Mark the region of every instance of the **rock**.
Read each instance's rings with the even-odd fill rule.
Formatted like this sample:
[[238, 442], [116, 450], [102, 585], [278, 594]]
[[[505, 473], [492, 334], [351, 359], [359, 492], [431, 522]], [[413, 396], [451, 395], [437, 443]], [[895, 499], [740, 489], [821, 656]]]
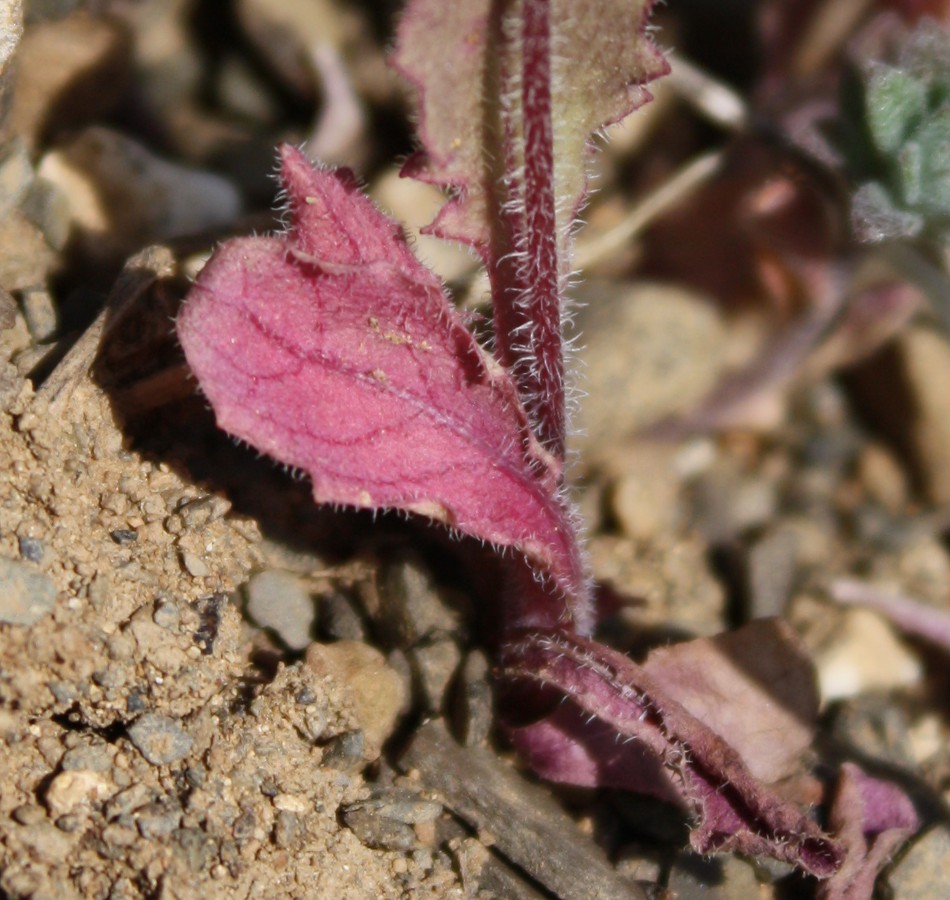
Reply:
[[366, 762], [366, 745], [364, 733], [359, 730], [344, 732], [331, 738], [325, 745], [321, 762], [325, 766], [345, 772], [356, 772], [363, 768]]
[[338, 591], [331, 591], [320, 597], [319, 609], [319, 630], [322, 637], [331, 640], [349, 640], [362, 641], [366, 636], [362, 618], [349, 598], [344, 594]]
[[139, 808], [135, 817], [139, 833], [146, 839], [157, 839], [169, 835], [179, 827], [182, 816], [182, 810], [174, 801], [149, 803]]
[[284, 644], [292, 650], [303, 650], [310, 644], [312, 632], [316, 618], [315, 604], [302, 581], [290, 573], [274, 570], [269, 570], [254, 575], [246, 585], [247, 612], [258, 626], [273, 630]]
[[51, 578], [20, 561], [0, 558], [0, 623], [31, 626], [53, 610], [57, 594], [56, 588]]
[[418, 558], [411, 556], [385, 565], [377, 586], [368, 586], [364, 603], [387, 644], [404, 650], [425, 638], [454, 633], [458, 624], [456, 614], [445, 605], [426, 567]]
[[27, 326], [34, 341], [40, 343], [48, 341], [54, 337], [59, 326], [57, 309], [49, 292], [44, 288], [29, 288], [21, 291], [21, 303]]
[[408, 689], [402, 678], [389, 666], [380, 652], [366, 644], [352, 641], [341, 641], [333, 644], [311, 644], [306, 655], [306, 665], [319, 676], [328, 676], [340, 683], [348, 693], [358, 722], [365, 736], [365, 752], [367, 760], [378, 757], [386, 740], [391, 734], [408, 698]]
[[922, 674], [921, 662], [904, 647], [884, 620], [873, 612], [861, 608], [842, 612], [841, 622], [828, 643], [816, 649], [813, 654], [818, 673], [821, 697], [824, 703], [874, 690], [886, 690], [909, 686], [918, 682]]
[[358, 806], [342, 811], [342, 819], [364, 845], [371, 848], [405, 852], [413, 849], [418, 843], [415, 833], [411, 826], [380, 815], [371, 810]]
[[45, 283], [48, 274], [55, 265], [58, 257], [46, 241], [41, 231], [27, 219], [21, 211], [15, 211], [0, 220], [0, 287], [8, 291], [15, 291]]
[[349, 804], [341, 809], [341, 815], [345, 824], [352, 829], [362, 843], [369, 847], [402, 851], [412, 850], [419, 843], [416, 834], [411, 826], [434, 821], [442, 812], [441, 804], [403, 789], [381, 789], [374, 792], [369, 798]]
[[895, 897], [899, 900], [931, 900], [944, 895], [950, 882], [950, 830], [945, 826], [937, 826], [916, 839], [887, 876], [887, 881]]
[[413, 671], [426, 709], [430, 711], [437, 711], [441, 709], [448, 686], [454, 675], [461, 660], [461, 652], [453, 640], [443, 640], [412, 648], [406, 652]]
[[41, 563], [43, 559], [45, 550], [43, 542], [39, 539], [27, 536], [20, 536], [18, 539], [18, 547], [21, 557], [25, 560], [35, 563]]
[[489, 681], [490, 665], [487, 658], [483, 652], [476, 650], [469, 653], [462, 668], [453, 698], [452, 717], [453, 731], [464, 746], [477, 746], [486, 743], [494, 719], [492, 689]]
[[168, 765], [184, 758], [191, 750], [193, 739], [180, 726], [176, 720], [159, 714], [145, 713], [128, 730], [128, 735], [133, 744], [152, 765]]
[[835, 704], [827, 723], [828, 732], [833, 739], [870, 759], [890, 764], [896, 767], [912, 767], [914, 763], [911, 739], [912, 716], [907, 709], [890, 702], [886, 692], [875, 691], [840, 700]]
[[706, 537], [710, 543], [728, 543], [748, 531], [769, 524], [775, 517], [778, 505], [778, 492], [776, 483], [761, 474], [745, 472], [734, 459], [722, 457], [696, 480], [692, 490], [694, 527]]
[[83, 770], [101, 773], [107, 772], [111, 769], [113, 762], [112, 756], [109, 752], [109, 745], [97, 740], [91, 743], [82, 743], [66, 752], [62, 758], [61, 766], [64, 771], [79, 771]]
[[45, 794], [45, 803], [54, 819], [70, 813], [83, 804], [94, 804], [104, 801], [116, 792], [117, 788], [111, 779], [101, 772], [88, 770], [74, 770], [60, 772], [50, 783]]
[[909, 486], [907, 476], [892, 453], [881, 444], [869, 443], [861, 450], [858, 460], [858, 477], [869, 496], [891, 514], [897, 515], [905, 508], [909, 497]]
[[186, 550], [181, 550], [180, 555], [181, 561], [184, 568], [193, 578], [200, 578], [208, 576], [211, 572], [209, 567], [203, 559], [195, 554]]
[[577, 352], [582, 376], [578, 385], [587, 395], [575, 418], [575, 445], [583, 454], [595, 455], [665, 417], [690, 410], [715, 384], [723, 367], [724, 327], [712, 303], [702, 296], [679, 287], [656, 283], [642, 283], [635, 286], [590, 282], [576, 292], [580, 304], [575, 321], [584, 346]]

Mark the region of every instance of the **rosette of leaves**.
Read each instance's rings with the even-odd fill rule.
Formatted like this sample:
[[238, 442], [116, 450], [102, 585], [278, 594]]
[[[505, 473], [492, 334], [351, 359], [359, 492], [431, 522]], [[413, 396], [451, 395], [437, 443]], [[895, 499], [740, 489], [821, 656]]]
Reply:
[[892, 239], [921, 238], [943, 244], [950, 243], [950, 32], [932, 20], [924, 20], [904, 36], [890, 61], [875, 59], [856, 65], [843, 82], [843, 114], [841, 144], [851, 179], [859, 185], [852, 198], [852, 222], [857, 240], [873, 243]]

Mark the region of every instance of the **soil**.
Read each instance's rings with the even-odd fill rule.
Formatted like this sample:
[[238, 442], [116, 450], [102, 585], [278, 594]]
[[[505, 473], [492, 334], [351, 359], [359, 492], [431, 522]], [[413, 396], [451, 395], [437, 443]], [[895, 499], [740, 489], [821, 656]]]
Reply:
[[[385, 25], [357, 4], [236, 2], [216, 37], [203, 3], [32, 3], [22, 39], [15, 27], [21, 4], [5, 0], [0, 26], [19, 53], [17, 69], [0, 57], [1, 94], [12, 98], [0, 171], [0, 727], [0, 896], [14, 898], [375, 897], [704, 896], [717, 898], [811, 896], [815, 887], [782, 868], [727, 857], [701, 861], [687, 852], [683, 814], [651, 800], [536, 784], [492, 729], [490, 672], [474, 570], [490, 567], [489, 556], [420, 523], [314, 507], [306, 483], [221, 435], [188, 374], [169, 324], [214, 239], [270, 226], [270, 154], [279, 139], [301, 139], [325, 85], [289, 46], [299, 47], [279, 16], [301, 15], [311, 31], [332, 25], [353, 91], [371, 113], [323, 156], [362, 165], [373, 189], [392, 191], [393, 157], [409, 148], [405, 97], [382, 63]], [[631, 288], [631, 259], [597, 266], [581, 294], [586, 382], [572, 476], [606, 613], [598, 636], [637, 655], [663, 643], [719, 633], [765, 615], [783, 615], [814, 658], [822, 705], [812, 759], [823, 779], [843, 760], [856, 759], [905, 786], [929, 830], [884, 877], [897, 898], [935, 896], [946, 851], [950, 742], [946, 712], [947, 657], [871, 612], [837, 606], [830, 587], [845, 575], [891, 586], [950, 613], [945, 477], [950, 457], [941, 437], [950, 409], [933, 385], [950, 365], [950, 343], [936, 322], [922, 315], [855, 366], [807, 368], [758, 395], [752, 412], [716, 429], [658, 443], [643, 432], [695, 407], [722, 372], [737, 370], [766, 329], [761, 309], [739, 313], [672, 278]], [[607, 186], [591, 228], [607, 230], [635, 187], [623, 180], [633, 150], [616, 150], [605, 165]], [[923, 345], [931, 356], [926, 376], [902, 369], [900, 388], [915, 403], [888, 408], [878, 401], [901, 359]], [[473, 277], [468, 258], [422, 243], [420, 249], [445, 275], [467, 285]], [[411, 186], [388, 200], [416, 217], [432, 196]], [[683, 141], [695, 136], [658, 97], [668, 129]], [[530, 840], [544, 821], [558, 824], [543, 841]], [[496, 800], [466, 802], [463, 788]]]

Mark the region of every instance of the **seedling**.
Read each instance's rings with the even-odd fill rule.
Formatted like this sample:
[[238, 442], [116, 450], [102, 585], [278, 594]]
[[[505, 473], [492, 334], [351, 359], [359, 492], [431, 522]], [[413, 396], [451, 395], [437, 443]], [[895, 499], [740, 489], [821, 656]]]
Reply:
[[200, 274], [179, 317], [178, 331], [186, 356], [223, 429], [311, 478], [316, 502], [418, 514], [492, 546], [503, 558], [507, 580], [497, 630], [502, 712], [517, 708], [521, 724], [509, 728], [514, 742], [539, 774], [555, 780], [647, 790], [680, 800], [693, 814], [692, 846], [702, 853], [725, 849], [775, 856], [823, 879], [834, 875], [845, 852], [796, 806], [764, 788], [724, 737], [686, 711], [660, 677], [590, 638], [595, 620], [591, 584], [577, 522], [563, 486], [567, 424], [563, 324], [573, 225], [585, 192], [584, 161], [592, 131], [625, 115], [648, 98], [643, 86], [667, 68], [645, 33], [649, 0], [580, 0], [574, 3], [411, 0], [402, 19], [394, 62], [419, 92], [421, 153], [408, 162], [405, 173], [448, 188], [451, 196], [429, 231], [474, 246], [489, 271], [494, 318], [494, 353], [482, 349], [451, 304], [437, 278], [415, 259], [398, 224], [374, 208], [347, 172], [314, 168], [301, 152], [287, 145], [279, 150], [289, 226], [281, 235], [235, 239], [221, 246]]

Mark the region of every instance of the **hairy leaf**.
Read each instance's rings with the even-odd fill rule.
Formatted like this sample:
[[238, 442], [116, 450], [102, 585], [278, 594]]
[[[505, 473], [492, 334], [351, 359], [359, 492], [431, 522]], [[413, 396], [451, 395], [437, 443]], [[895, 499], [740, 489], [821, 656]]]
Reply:
[[[744, 759], [715, 729], [693, 716], [658, 677], [621, 654], [595, 642], [562, 634], [531, 634], [503, 648], [504, 677], [523, 703], [537, 702], [541, 693], [558, 705], [541, 721], [511, 729], [513, 741], [539, 774], [550, 779], [591, 786], [615, 786], [685, 802], [695, 819], [691, 837], [693, 848], [702, 853], [732, 850], [753, 855], [765, 854], [787, 861], [820, 878], [830, 877], [841, 864], [842, 849], [801, 812], [797, 805], [784, 799], [755, 779]], [[723, 706], [735, 700], [723, 697]]]
[[586, 618], [584, 582], [572, 523], [556, 492], [559, 468], [534, 440], [510, 378], [484, 353], [448, 302], [437, 279], [415, 259], [396, 224], [379, 212], [346, 174], [315, 170], [299, 152], [287, 146], [282, 148], [282, 177], [292, 222], [287, 235], [238, 239], [221, 246], [200, 274], [178, 320], [178, 333], [188, 360], [223, 429], [278, 460], [310, 475], [316, 501], [370, 509], [387, 508], [422, 514], [442, 522], [461, 533], [521, 552], [550, 581], [558, 600], [547, 613], [555, 622], [568, 602], [576, 615]]
[[[455, 194], [432, 226], [432, 233], [472, 244], [488, 259], [496, 211], [507, 202], [505, 176], [523, 167], [523, 113], [519, 89], [521, 0], [505, 3], [494, 0], [448, 3], [443, 0], [411, 0], [401, 21], [394, 64], [418, 88], [422, 152], [407, 166], [407, 174], [447, 187]], [[642, 85], [668, 72], [668, 65], [646, 34], [646, 20], [653, 0], [551, 0], [551, 88], [558, 232], [564, 240], [585, 192], [584, 160], [591, 134], [610, 122], [618, 121], [650, 97]]]

